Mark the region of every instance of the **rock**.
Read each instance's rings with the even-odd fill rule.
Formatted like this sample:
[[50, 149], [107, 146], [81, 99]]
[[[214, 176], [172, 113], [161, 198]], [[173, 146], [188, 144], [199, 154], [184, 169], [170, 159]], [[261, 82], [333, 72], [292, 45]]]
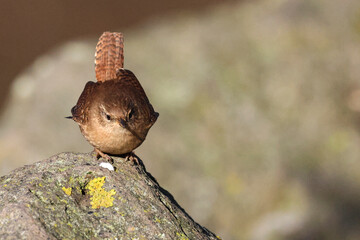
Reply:
[[61, 153], [43, 161], [14, 170], [9, 174], [0, 178], [0, 239], [220, 239], [216, 235], [198, 224], [179, 206], [170, 193], [160, 187], [156, 180], [146, 170], [141, 160], [138, 165], [119, 157], [114, 157], [114, 163], [111, 164], [114, 170], [107, 164], [100, 166], [101, 160], [96, 160], [93, 154]]

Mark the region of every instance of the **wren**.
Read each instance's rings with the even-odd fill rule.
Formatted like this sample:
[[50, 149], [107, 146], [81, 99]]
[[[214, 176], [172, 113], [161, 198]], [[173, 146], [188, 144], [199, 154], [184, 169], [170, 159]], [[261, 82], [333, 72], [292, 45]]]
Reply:
[[143, 143], [149, 130], [157, 120], [159, 114], [155, 112], [146, 95], [144, 90], [135, 75], [129, 70], [124, 69], [124, 56], [123, 52], [124, 44], [124, 39], [122, 33], [118, 33], [104, 32], [100, 38], [96, 47], [95, 60], [95, 70], [97, 82], [90, 81], [86, 83], [85, 87], [79, 98], [76, 105], [71, 109], [72, 116], [70, 118], [77, 122], [83, 135], [94, 148], [96, 154], [110, 160], [109, 155], [131, 155], [133, 150]]

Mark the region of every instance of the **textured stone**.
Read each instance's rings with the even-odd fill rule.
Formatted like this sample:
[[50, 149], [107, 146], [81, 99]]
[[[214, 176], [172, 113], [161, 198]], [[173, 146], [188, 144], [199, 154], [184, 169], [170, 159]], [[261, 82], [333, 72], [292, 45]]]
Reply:
[[114, 172], [99, 166], [100, 161], [96, 160], [93, 154], [61, 153], [43, 161], [17, 169], [7, 175], [0, 178], [0, 239], [7, 239], [215, 239], [219, 238], [205, 228], [196, 223], [177, 203], [169, 192], [160, 187], [156, 180], [146, 170], [141, 160], [139, 166], [120, 158], [114, 158]]

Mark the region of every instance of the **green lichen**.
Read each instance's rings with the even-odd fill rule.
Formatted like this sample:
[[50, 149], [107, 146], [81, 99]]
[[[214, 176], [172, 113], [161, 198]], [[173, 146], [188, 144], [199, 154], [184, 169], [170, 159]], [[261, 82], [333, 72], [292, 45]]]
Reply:
[[177, 232], [176, 234], [178, 238], [176, 239], [183, 240], [189, 240], [189, 238], [183, 233], [179, 233]]
[[91, 196], [90, 201], [91, 199], [91, 205], [93, 209], [97, 209], [98, 208], [103, 207], [107, 208], [113, 206], [113, 202], [114, 198], [112, 196], [116, 194], [116, 190], [112, 189], [110, 191], [106, 191], [102, 186], [104, 185], [105, 181], [105, 177], [98, 177], [100, 178], [95, 178], [93, 179], [87, 184], [86, 189], [88, 189]]
[[58, 168], [58, 171], [61, 172], [67, 171], [70, 167], [69, 166], [65, 166], [67, 167]]

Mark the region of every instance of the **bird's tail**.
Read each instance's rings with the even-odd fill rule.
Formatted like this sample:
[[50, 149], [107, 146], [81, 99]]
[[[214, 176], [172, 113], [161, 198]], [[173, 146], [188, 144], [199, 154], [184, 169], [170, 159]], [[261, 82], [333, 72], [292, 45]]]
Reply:
[[124, 53], [123, 55], [124, 41], [123, 34], [115, 32], [104, 32], [99, 39], [98, 43], [96, 47], [95, 60], [95, 69], [96, 77], [98, 82], [103, 82], [108, 80], [115, 79], [116, 77], [117, 70], [124, 67]]

